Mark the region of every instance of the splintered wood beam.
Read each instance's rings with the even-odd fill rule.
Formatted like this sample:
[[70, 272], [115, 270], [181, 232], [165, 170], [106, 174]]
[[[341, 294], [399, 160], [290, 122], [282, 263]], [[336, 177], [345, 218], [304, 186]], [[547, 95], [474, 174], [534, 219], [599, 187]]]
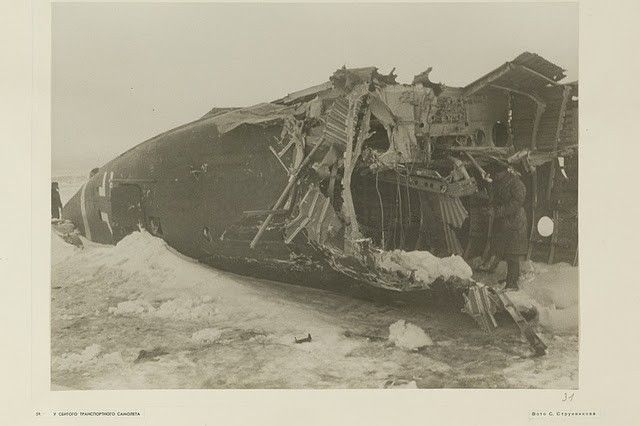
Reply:
[[269, 150], [271, 151], [278, 161], [279, 163], [284, 169], [289, 175], [290, 171], [288, 167], [286, 166], [282, 160], [279, 155], [272, 146], [269, 146]]
[[[299, 174], [308, 164], [315, 153], [325, 142], [325, 138], [322, 138], [312, 149], [300, 164], [290, 175], [288, 183], [278, 199], [272, 208], [272, 210], [279, 210], [289, 193], [296, 183]], [[275, 215], [274, 213], [270, 213], [265, 219], [250, 244], [250, 248], [254, 249], [257, 244], [264, 233], [267, 227]]]
[[[487, 174], [483, 168], [478, 163], [472, 155], [471, 157], [470, 152], [462, 150], [463, 154], [467, 157], [472, 164], [479, 172], [483, 180], [486, 180], [487, 176]], [[459, 141], [458, 144], [460, 144]], [[453, 157], [448, 157], [451, 158]]]
[[285, 147], [279, 152], [278, 151], [277, 155], [280, 159], [291, 147], [294, 143], [295, 141], [295, 137], [291, 137], [289, 141]]
[[541, 356], [546, 354], [547, 348], [546, 344], [544, 343], [531, 327], [526, 320], [519, 312], [513, 302], [504, 291], [495, 292], [504, 309], [508, 312], [515, 322], [518, 327], [529, 343], [534, 351], [536, 356]]
[[335, 185], [337, 174], [337, 168], [338, 168], [337, 164], [333, 164], [331, 167], [330, 171], [330, 175], [328, 187], [328, 192], [329, 198], [333, 203], [334, 197]]

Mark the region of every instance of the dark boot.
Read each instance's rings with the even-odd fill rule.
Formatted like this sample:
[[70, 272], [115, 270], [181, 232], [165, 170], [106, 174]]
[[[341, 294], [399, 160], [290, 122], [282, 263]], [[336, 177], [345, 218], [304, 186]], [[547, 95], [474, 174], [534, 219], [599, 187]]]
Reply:
[[518, 284], [520, 273], [520, 262], [518, 257], [510, 257], [506, 258], [507, 266], [506, 288], [510, 289], [519, 290]]

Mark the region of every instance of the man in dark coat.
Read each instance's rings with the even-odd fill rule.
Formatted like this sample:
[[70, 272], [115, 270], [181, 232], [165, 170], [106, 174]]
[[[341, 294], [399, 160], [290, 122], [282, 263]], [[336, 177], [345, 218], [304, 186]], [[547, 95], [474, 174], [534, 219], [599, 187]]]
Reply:
[[502, 163], [495, 162], [486, 167], [492, 179], [491, 198], [490, 207], [486, 209], [487, 214], [493, 216], [493, 252], [500, 258], [504, 259], [507, 264], [507, 271], [506, 284], [507, 288], [517, 289], [520, 272], [520, 259], [526, 255], [528, 250], [527, 221], [526, 214], [523, 206], [526, 195], [526, 187], [517, 175], [509, 171], [508, 166]]
[[58, 182], [52, 182], [51, 187], [51, 217], [55, 219], [59, 219], [60, 217], [61, 210], [63, 206], [61, 200], [58, 188]]

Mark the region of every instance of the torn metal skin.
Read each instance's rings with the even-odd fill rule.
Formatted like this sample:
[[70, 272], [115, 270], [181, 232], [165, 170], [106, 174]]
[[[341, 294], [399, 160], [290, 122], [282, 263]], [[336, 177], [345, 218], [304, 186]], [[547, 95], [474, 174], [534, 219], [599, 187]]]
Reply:
[[[63, 218], [72, 220], [82, 234], [94, 241], [114, 244], [141, 224], [183, 253], [218, 268], [254, 276], [342, 291], [363, 297], [419, 303], [451, 303], [462, 308], [468, 289], [477, 285], [471, 280], [441, 277], [432, 282], [417, 282], [413, 270], [390, 272], [377, 265], [375, 253], [393, 250], [426, 250], [438, 256], [461, 255], [467, 245], [467, 256], [473, 256], [474, 234], [463, 229], [477, 197], [485, 191], [485, 164], [496, 160], [508, 163], [522, 174], [545, 168], [555, 171], [559, 157], [571, 159], [577, 149], [575, 104], [568, 101], [561, 68], [534, 54], [525, 53], [465, 87], [451, 87], [430, 82], [427, 71], [417, 76], [412, 84], [397, 84], [395, 74], [381, 75], [376, 68], [340, 69], [326, 82], [273, 101], [245, 108], [216, 108], [202, 118], [152, 138], [104, 165], [64, 207]], [[550, 175], [543, 186], [549, 193], [567, 173]]]

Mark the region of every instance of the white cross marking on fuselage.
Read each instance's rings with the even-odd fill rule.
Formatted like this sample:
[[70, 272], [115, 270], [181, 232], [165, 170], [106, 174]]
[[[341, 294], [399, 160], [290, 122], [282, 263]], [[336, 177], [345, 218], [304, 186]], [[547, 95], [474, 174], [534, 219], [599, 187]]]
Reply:
[[[102, 185], [98, 187], [98, 192], [99, 196], [105, 198], [105, 202], [108, 202], [106, 187], [107, 179], [107, 171], [103, 175]], [[112, 228], [110, 224], [109, 217], [108, 213], [101, 211], [100, 216], [101, 214], [101, 220], [106, 223], [112, 236], [113, 234]], [[109, 175], [109, 184], [108, 182], [109, 189], [113, 188], [112, 187], [113, 172], [110, 172]], [[108, 194], [110, 195], [110, 190]]]

